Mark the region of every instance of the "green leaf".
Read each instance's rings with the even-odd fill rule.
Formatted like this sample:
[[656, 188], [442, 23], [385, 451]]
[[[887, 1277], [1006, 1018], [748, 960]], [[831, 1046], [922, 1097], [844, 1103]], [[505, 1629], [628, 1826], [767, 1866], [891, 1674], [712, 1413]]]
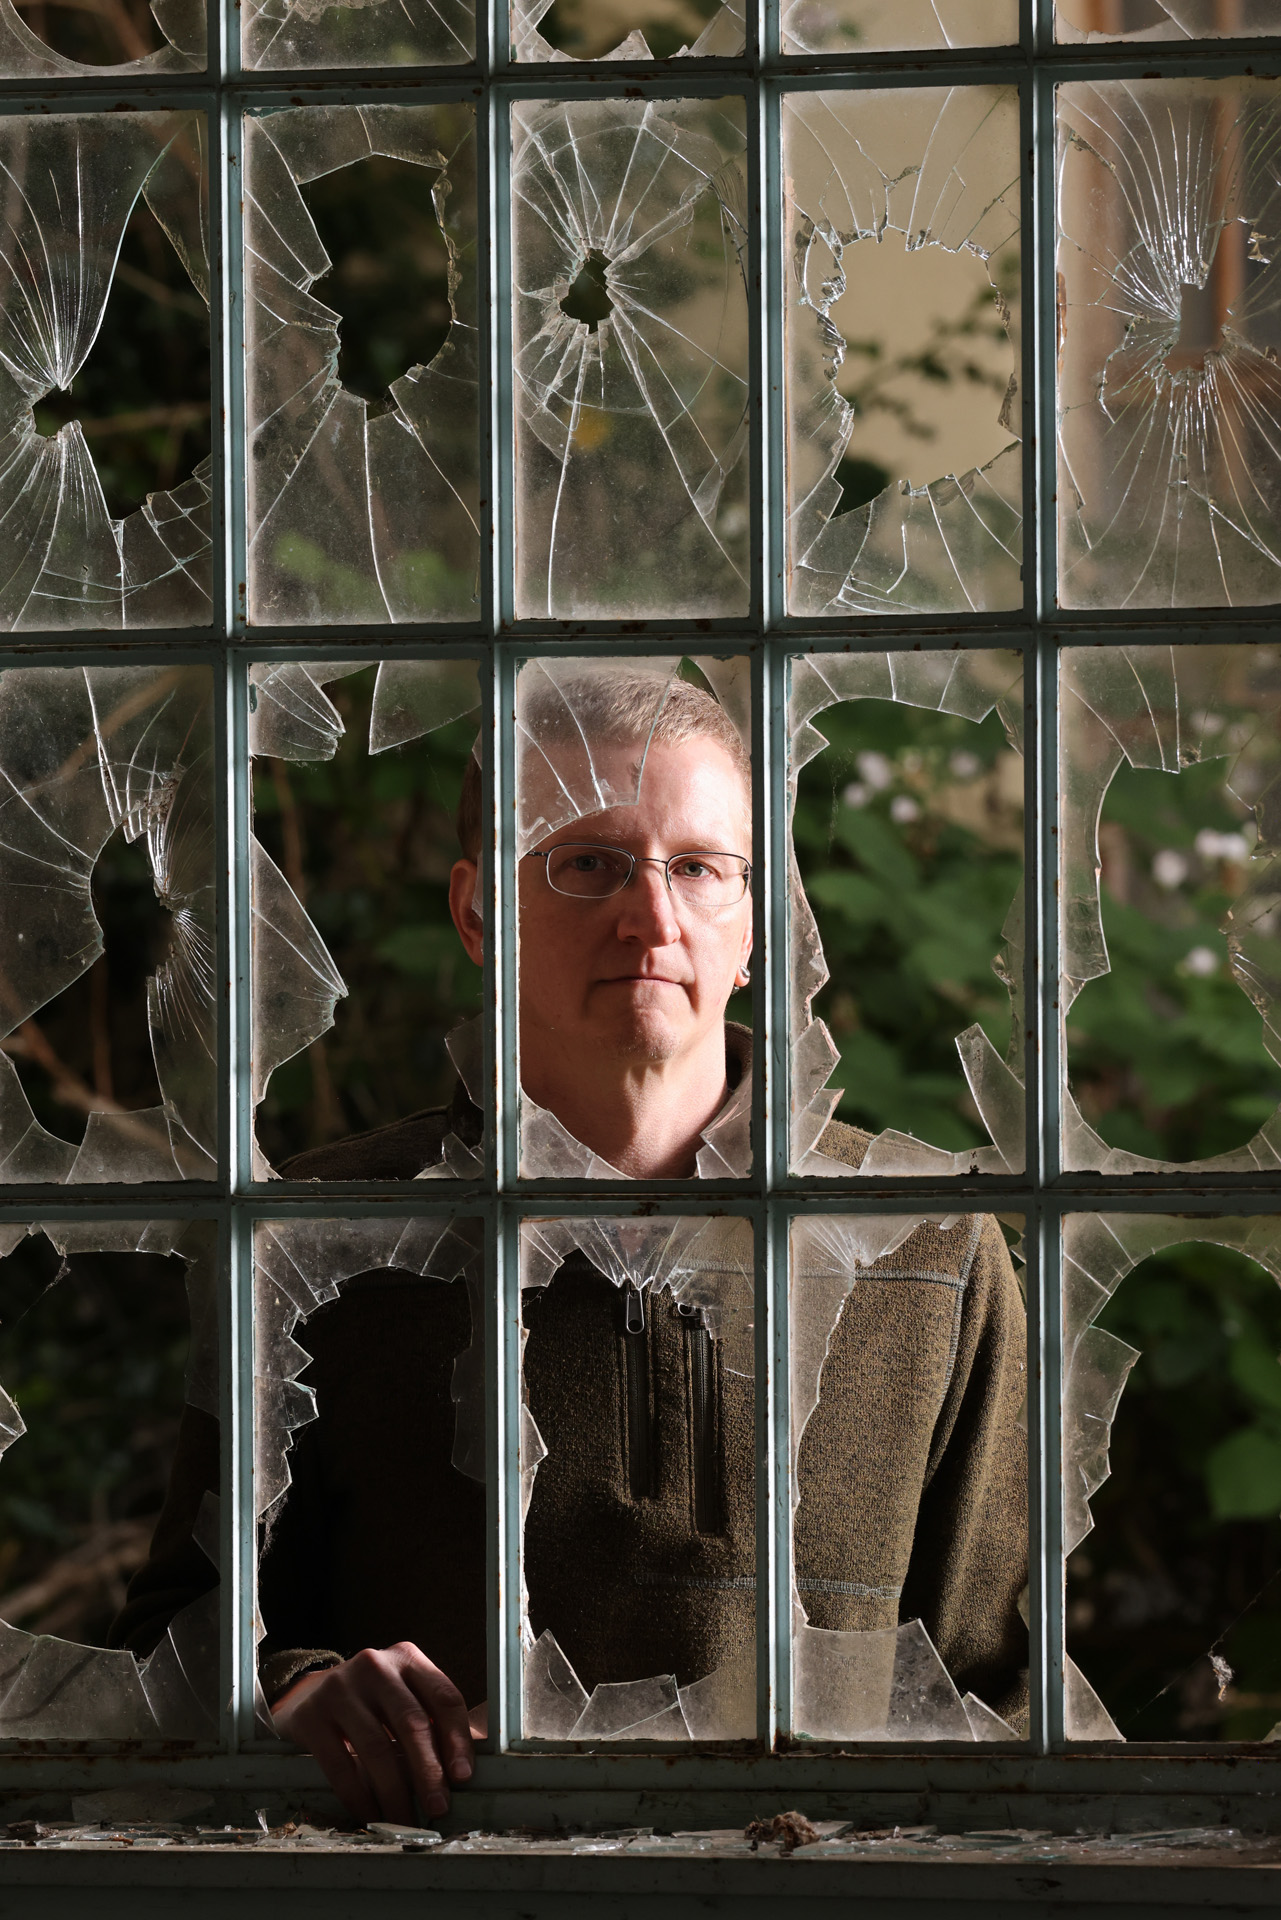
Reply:
[[1211, 1450], [1205, 1461], [1205, 1478], [1214, 1515], [1219, 1519], [1271, 1517], [1281, 1513], [1281, 1439], [1255, 1426], [1237, 1431]]

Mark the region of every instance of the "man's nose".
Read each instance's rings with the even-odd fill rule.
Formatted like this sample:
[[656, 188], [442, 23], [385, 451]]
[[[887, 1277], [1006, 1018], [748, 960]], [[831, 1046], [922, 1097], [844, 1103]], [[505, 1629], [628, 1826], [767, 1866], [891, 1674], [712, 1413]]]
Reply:
[[641, 940], [647, 945], [659, 947], [676, 944], [680, 937], [680, 926], [662, 864], [638, 862], [630, 881], [617, 897], [619, 904], [618, 930], [620, 937]]

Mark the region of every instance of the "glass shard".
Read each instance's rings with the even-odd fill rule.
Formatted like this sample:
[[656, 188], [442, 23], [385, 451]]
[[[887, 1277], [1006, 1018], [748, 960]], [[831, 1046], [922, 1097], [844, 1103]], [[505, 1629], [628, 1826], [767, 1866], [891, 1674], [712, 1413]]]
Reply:
[[988, 611], [1021, 605], [1021, 454], [1016, 373], [1018, 278], [1018, 112], [1015, 92], [997, 87], [791, 94], [783, 107], [791, 290], [786, 304], [789, 611], [805, 615]]
[[904, 50], [1009, 45], [1018, 39], [1018, 12], [1013, 0], [785, 0], [782, 15], [783, 52], [791, 54], [820, 53], [856, 54], [866, 50]]
[[[746, 173], [741, 107], [733, 101], [527, 103], [513, 111], [516, 612], [529, 617], [624, 618], [742, 614], [748, 608], [748, 339], [745, 273]], [[593, 325], [570, 316], [563, 304], [591, 259], [597, 259], [610, 311]]]
[[744, 22], [740, 0], [647, 0], [643, 10], [632, 0], [620, 10], [601, 8], [586, 0], [513, 0], [510, 29], [513, 60], [524, 63], [561, 62], [582, 59], [649, 60], [679, 57], [731, 57], [744, 51]]
[[475, 49], [475, 15], [469, 0], [402, 0], [395, 8], [385, 0], [336, 0], [336, 4], [322, 4], [320, 0], [250, 0], [241, 17], [241, 46], [245, 67], [258, 70], [384, 67], [461, 64], [472, 59]]
[[[470, 106], [291, 108], [246, 120], [247, 403], [253, 456], [249, 466], [249, 595], [254, 621], [327, 625], [338, 621], [465, 620], [477, 617], [479, 455], [477, 388], [475, 118]], [[323, 301], [335, 274], [335, 301], [372, 273], [386, 280], [400, 255], [361, 230], [386, 217], [385, 202], [395, 191], [397, 225], [413, 231], [402, 265], [414, 284], [383, 286], [378, 342], [363, 341], [358, 376], [374, 390], [368, 399], [345, 384], [343, 330], [375, 325], [367, 301], [348, 322]], [[332, 176], [354, 169], [332, 214], [331, 238], [344, 249], [336, 261], [326, 252], [306, 190], [337, 192]], [[411, 332], [429, 294], [441, 308], [442, 325], [431, 337]], [[404, 162], [392, 180], [360, 163]], [[432, 352], [428, 365], [411, 363], [417, 350]]]
[[1281, 498], [1281, 472], [1275, 423], [1281, 401], [1281, 305], [1274, 257], [1281, 203], [1276, 155], [1278, 94], [1272, 81], [1198, 80], [1072, 83], [1059, 89], [1060, 364], [1059, 599], [1077, 609], [1251, 606], [1281, 599], [1281, 554], [1276, 535]]
[[88, 0], [62, 8], [50, 8], [36, 0], [4, 0], [0, 10], [0, 75], [6, 78], [64, 80], [202, 72], [206, 66], [207, 30], [204, 0], [157, 0], [150, 6], [124, 4], [101, 9]]

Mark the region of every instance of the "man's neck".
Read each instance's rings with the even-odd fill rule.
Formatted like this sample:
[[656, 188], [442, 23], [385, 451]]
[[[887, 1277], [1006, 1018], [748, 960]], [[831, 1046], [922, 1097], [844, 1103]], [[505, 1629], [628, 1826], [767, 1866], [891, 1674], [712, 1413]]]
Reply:
[[569, 1075], [557, 1060], [532, 1059], [522, 1049], [522, 1083], [526, 1095], [553, 1114], [573, 1137], [629, 1179], [692, 1178], [703, 1133], [724, 1104], [728, 1094], [724, 1038], [715, 1032], [697, 1053], [662, 1062], [600, 1056], [586, 1085], [581, 1070]]

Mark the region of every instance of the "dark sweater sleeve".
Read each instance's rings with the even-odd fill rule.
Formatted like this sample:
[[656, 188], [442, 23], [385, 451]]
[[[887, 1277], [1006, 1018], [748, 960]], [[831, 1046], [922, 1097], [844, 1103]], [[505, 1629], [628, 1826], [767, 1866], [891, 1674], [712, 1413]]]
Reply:
[[1026, 1319], [1008, 1249], [996, 1220], [987, 1218], [968, 1274], [953, 1370], [936, 1425], [899, 1617], [922, 1619], [960, 1693], [973, 1692], [1020, 1731], [1027, 1717], [1027, 1631], [1017, 1608], [1027, 1577]]
[[198, 1514], [207, 1493], [217, 1497], [220, 1480], [220, 1427], [216, 1417], [188, 1404], [183, 1412], [164, 1505], [151, 1542], [148, 1558], [130, 1579], [125, 1604], [109, 1629], [108, 1646], [128, 1649], [142, 1659], [160, 1642], [174, 1616], [185, 1606], [218, 1586], [218, 1571], [194, 1538]]

